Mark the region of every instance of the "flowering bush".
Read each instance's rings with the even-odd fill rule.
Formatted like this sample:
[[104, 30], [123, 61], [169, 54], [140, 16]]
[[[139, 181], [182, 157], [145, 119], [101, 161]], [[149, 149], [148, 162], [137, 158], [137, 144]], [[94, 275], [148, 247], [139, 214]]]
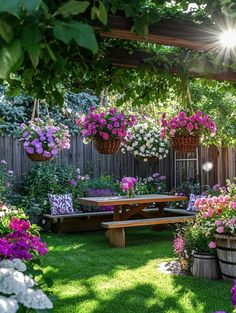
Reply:
[[17, 212], [18, 216], [14, 216], [14, 211], [10, 211], [2, 212], [0, 223], [0, 230], [1, 234], [0, 241], [0, 259], [11, 259], [18, 258], [25, 261], [28, 261], [44, 255], [48, 252], [48, 250], [45, 243], [41, 241], [38, 233], [38, 229], [27, 220], [24, 214], [21, 215]]
[[18, 258], [15, 258], [11, 260], [4, 260], [0, 262], [0, 294], [1, 292], [0, 301], [0, 313], [13, 313], [20, 312], [24, 313], [29, 312], [39, 312], [39, 310], [50, 310], [53, 308], [53, 304], [46, 294], [40, 289], [38, 287], [35, 281], [31, 276], [24, 273], [27, 269], [26, 265]]
[[113, 138], [123, 139], [126, 137], [128, 128], [133, 126], [136, 120], [135, 116], [131, 115], [126, 115], [123, 113], [118, 112], [116, 108], [112, 108], [108, 110], [104, 111], [96, 111], [92, 107], [88, 115], [81, 118], [76, 121], [76, 124], [82, 129], [81, 133], [84, 138], [85, 143], [89, 142], [95, 138], [99, 138], [104, 140], [115, 139]]
[[[86, 193], [88, 197], [109, 197], [116, 196], [117, 194], [116, 192], [110, 189], [88, 189]], [[108, 211], [112, 211], [114, 210], [114, 206], [110, 205], [111, 206], [100, 206], [96, 208], [96, 211], [101, 212]], [[81, 210], [88, 212], [88, 209], [81, 208], [83, 209]]]
[[154, 173], [146, 178], [138, 178], [135, 187], [135, 193], [138, 194], [155, 194], [162, 193], [167, 191], [167, 188], [166, 177], [158, 173]]
[[[225, 234], [232, 234], [232, 235], [236, 234], [236, 196], [231, 197], [228, 193], [227, 195], [221, 195], [217, 197], [215, 195], [214, 197], [202, 198], [196, 200], [195, 205], [199, 210], [197, 217], [197, 221], [203, 225], [206, 229], [206, 234], [212, 234], [216, 233], [220, 234], [224, 233]], [[215, 244], [212, 242], [208, 244], [213, 248], [215, 248]]]
[[169, 137], [182, 136], [195, 136], [200, 137], [204, 135], [208, 136], [210, 133], [213, 137], [216, 132], [216, 126], [213, 120], [206, 114], [204, 114], [200, 111], [190, 116], [187, 116], [186, 112], [182, 111], [177, 116], [173, 117], [168, 120], [166, 117], [166, 113], [163, 114], [161, 121], [161, 138]]
[[148, 161], [148, 158], [152, 157], [160, 159], [164, 159], [168, 153], [168, 141], [160, 138], [160, 131], [153, 120], [146, 120], [142, 121], [137, 124], [130, 130], [131, 136], [128, 136], [126, 141], [123, 143], [123, 147], [122, 152], [125, 152], [125, 148], [126, 149], [131, 152], [134, 156], [143, 158], [144, 161]]
[[21, 124], [22, 136], [20, 140], [24, 142], [23, 146], [26, 152], [31, 155], [35, 153], [43, 156], [49, 158], [56, 156], [61, 149], [70, 149], [70, 136], [69, 132], [68, 127], [62, 124], [56, 126], [53, 120], [48, 121], [44, 121], [40, 119], [36, 119], [33, 121], [31, 121], [27, 124]]

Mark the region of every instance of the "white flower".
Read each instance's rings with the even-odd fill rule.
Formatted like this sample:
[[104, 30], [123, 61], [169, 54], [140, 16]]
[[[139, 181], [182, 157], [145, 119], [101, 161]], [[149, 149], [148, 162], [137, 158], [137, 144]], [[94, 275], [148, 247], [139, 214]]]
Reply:
[[146, 158], [144, 158], [143, 161], [146, 162], [149, 160]]
[[5, 268], [1, 268], [0, 271], [0, 292], [4, 293], [5, 294], [16, 294], [24, 292], [28, 288], [33, 287], [35, 283], [34, 280], [27, 275], [25, 275], [22, 273], [13, 269]]
[[28, 308], [37, 309], [52, 309], [53, 307], [53, 305], [51, 301], [47, 296], [42, 290], [38, 290], [30, 289], [31, 288], [27, 289], [25, 293], [19, 294], [17, 296], [17, 301], [21, 303]]
[[16, 313], [19, 308], [17, 301], [13, 298], [7, 298], [3, 296], [0, 296], [0, 312], [3, 313]]
[[21, 272], [25, 272], [27, 269], [26, 265], [19, 259], [13, 259], [12, 261], [15, 267], [15, 269]]

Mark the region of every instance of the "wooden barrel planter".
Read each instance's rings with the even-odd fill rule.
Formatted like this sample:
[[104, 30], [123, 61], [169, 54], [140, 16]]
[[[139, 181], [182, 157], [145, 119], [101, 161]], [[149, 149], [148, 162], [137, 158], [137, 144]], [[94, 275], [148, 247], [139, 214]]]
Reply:
[[172, 147], [176, 152], [181, 153], [187, 153], [194, 152], [199, 145], [200, 143], [200, 138], [195, 136], [176, 136], [170, 138], [170, 143]]
[[207, 253], [194, 253], [193, 258], [192, 273], [194, 277], [202, 278], [207, 279], [213, 280], [217, 280], [221, 279], [221, 273], [217, 256]]
[[115, 154], [119, 151], [121, 144], [121, 140], [119, 139], [113, 139], [105, 140], [101, 138], [97, 138], [93, 140], [94, 145], [97, 151], [102, 154]]
[[230, 235], [224, 235], [216, 234], [215, 236], [217, 247], [217, 251], [221, 272], [222, 276], [224, 280], [232, 281], [236, 280], [236, 236]]

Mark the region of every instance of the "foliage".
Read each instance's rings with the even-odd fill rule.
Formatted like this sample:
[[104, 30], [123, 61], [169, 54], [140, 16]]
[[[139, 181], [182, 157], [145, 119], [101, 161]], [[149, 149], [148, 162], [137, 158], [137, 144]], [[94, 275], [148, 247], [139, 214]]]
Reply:
[[17, 92], [24, 90], [29, 94], [40, 99], [47, 99], [48, 103], [54, 100], [58, 103], [63, 104], [63, 94], [66, 90], [78, 85], [82, 81], [92, 74], [94, 80], [99, 78], [98, 71], [94, 71], [95, 67], [101, 68], [99, 72], [107, 71], [106, 62], [101, 62], [103, 52], [102, 48], [103, 42], [96, 38], [92, 23], [97, 20], [103, 25], [108, 25], [108, 13], [122, 13], [132, 21], [132, 30], [143, 35], [147, 35], [149, 26], [163, 18], [171, 18], [196, 21], [198, 24], [205, 20], [209, 24], [214, 22], [214, 16], [225, 14], [233, 14], [232, 0], [211, 1], [196, 0], [198, 7], [193, 10], [189, 9], [190, 1], [182, 0], [171, 2], [162, 0], [158, 2], [147, 0], [140, 1], [136, 0], [120, 1], [114, 0], [110, 1], [100, 0], [93, 2], [72, 0], [68, 1], [36, 0], [28, 1], [16, 0], [12, 2], [2, 2], [0, 6], [0, 35], [1, 43], [0, 56], [2, 60], [0, 71], [0, 78], [8, 80], [12, 91]]
[[167, 140], [162, 140], [160, 137], [160, 131], [154, 120], [151, 119], [146, 116], [143, 120], [138, 122], [129, 130], [130, 136], [127, 136], [126, 140], [123, 144], [123, 151], [124, 153], [126, 148], [129, 151], [137, 158], [141, 157], [144, 161], [148, 161], [148, 157], [153, 157], [158, 159], [162, 159], [166, 157], [168, 152], [168, 144]]
[[22, 136], [20, 140], [24, 142], [23, 146], [26, 152], [31, 155], [35, 153], [39, 155], [43, 155], [44, 157], [49, 158], [56, 156], [60, 150], [65, 149], [70, 149], [70, 135], [67, 126], [62, 124], [58, 125], [52, 119], [48, 119], [44, 120], [38, 118], [31, 121], [27, 124], [21, 124]]
[[115, 108], [110, 108], [109, 110], [102, 108], [97, 112], [93, 107], [87, 116], [84, 116], [77, 120], [76, 124], [82, 129], [81, 133], [84, 139], [84, 142], [87, 143], [92, 140], [98, 138], [103, 140], [118, 139], [124, 139], [127, 135], [128, 128], [132, 127], [136, 121], [136, 117], [130, 114], [125, 114], [119, 111]]
[[[26, 94], [22, 93], [18, 96], [12, 96], [14, 97], [7, 96], [7, 88], [2, 87], [0, 90], [1, 94], [0, 99], [0, 133], [14, 136], [19, 137], [21, 133], [20, 125], [23, 123], [27, 123], [30, 119], [32, 114], [33, 104], [33, 98], [25, 95]], [[62, 123], [67, 126], [68, 126], [71, 133], [77, 134], [79, 131], [78, 127], [75, 124], [75, 120], [82, 114], [88, 113], [90, 107], [98, 107], [98, 97], [97, 97], [91, 93], [85, 92], [75, 94], [71, 92], [66, 92], [64, 100], [64, 104], [62, 108], [57, 105], [53, 106], [50, 111], [50, 117], [58, 124]], [[45, 105], [40, 105], [39, 116], [46, 116], [47, 114]]]
[[4, 160], [0, 160], [0, 208], [1, 206], [1, 205], [7, 202], [11, 195], [13, 190], [13, 186], [14, 178], [13, 173], [10, 169], [8, 172], [7, 167], [7, 162]]
[[159, 173], [155, 173], [146, 178], [138, 178], [137, 181], [135, 188], [135, 193], [138, 194], [156, 194], [160, 193], [162, 194], [166, 192], [167, 190], [167, 188], [166, 177], [159, 174]]

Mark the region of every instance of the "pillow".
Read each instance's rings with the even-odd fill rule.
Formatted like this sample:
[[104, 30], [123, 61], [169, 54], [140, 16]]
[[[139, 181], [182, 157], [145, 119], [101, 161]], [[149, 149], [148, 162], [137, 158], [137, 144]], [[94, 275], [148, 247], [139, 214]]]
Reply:
[[60, 215], [73, 214], [75, 213], [73, 207], [72, 199], [72, 195], [71, 194], [61, 195], [54, 195], [48, 194], [49, 199], [51, 208], [51, 214], [54, 215]]
[[192, 193], [191, 192], [189, 199], [188, 208], [187, 206], [187, 211], [191, 211], [194, 212], [198, 211], [197, 207], [194, 205], [196, 200], [203, 197], [202, 195], [196, 195]]

